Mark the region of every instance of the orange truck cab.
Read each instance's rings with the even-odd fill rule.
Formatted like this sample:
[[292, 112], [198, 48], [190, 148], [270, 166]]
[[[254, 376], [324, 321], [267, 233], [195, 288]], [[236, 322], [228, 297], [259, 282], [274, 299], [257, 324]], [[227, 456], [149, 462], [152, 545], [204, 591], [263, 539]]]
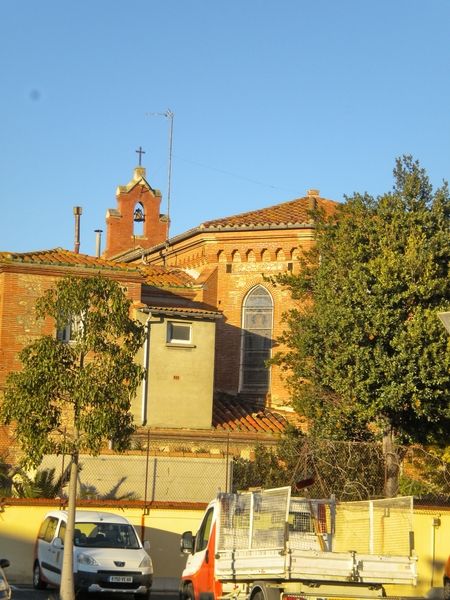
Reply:
[[194, 537], [190, 531], [183, 533], [181, 540], [181, 551], [188, 555], [186, 565], [182, 577], [180, 592], [180, 600], [213, 600], [222, 596], [222, 585], [215, 577], [215, 563], [216, 528], [218, 505], [214, 499], [208, 506], [198, 531]]

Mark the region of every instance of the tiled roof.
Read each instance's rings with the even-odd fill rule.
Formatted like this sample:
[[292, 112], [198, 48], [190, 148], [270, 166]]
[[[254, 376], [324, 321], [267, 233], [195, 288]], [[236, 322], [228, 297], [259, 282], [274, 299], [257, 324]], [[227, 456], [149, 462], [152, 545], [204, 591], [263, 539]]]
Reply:
[[[190, 275], [180, 269], [176, 269], [154, 265], [138, 265], [139, 269], [144, 276], [145, 283], [152, 286], [164, 288], [169, 287], [192, 287], [194, 280]], [[121, 263], [127, 267], [129, 263]]]
[[66, 266], [91, 267], [98, 269], [112, 269], [119, 270], [136, 271], [136, 266], [122, 265], [112, 261], [107, 261], [103, 259], [73, 252], [60, 248], [46, 250], [22, 253], [4, 252], [0, 252], [0, 262], [9, 263], [38, 264], [43, 265]]
[[327, 215], [334, 211], [337, 203], [333, 201], [314, 196], [310, 196], [297, 199], [257, 210], [234, 215], [219, 219], [204, 222], [200, 227], [203, 229], [235, 228], [265, 226], [295, 226], [311, 223], [311, 217], [310, 212], [312, 208], [311, 204], [315, 201], [318, 208], [323, 209]]
[[[173, 246], [179, 242], [193, 237], [206, 231], [215, 231], [232, 230], [280, 228], [293, 229], [299, 227], [312, 226], [312, 221], [310, 213], [313, 204], [324, 211], [325, 215], [331, 215], [339, 204], [335, 201], [319, 197], [318, 194], [309, 194], [307, 196], [265, 208], [204, 222], [198, 226], [188, 230], [169, 239], [169, 246]], [[116, 260], [123, 261], [128, 263], [158, 251], [167, 245], [167, 241], [148, 248], [137, 248], [123, 252], [115, 257]]]
[[90, 268], [98, 270], [112, 270], [132, 273], [143, 278], [143, 283], [160, 288], [192, 287], [193, 283], [192, 277], [180, 269], [175, 269], [161, 266], [140, 264], [128, 264], [82, 254], [60, 248], [22, 253], [6, 252], [0, 252], [0, 263], [13, 264], [23, 264], [49, 266]]
[[146, 305], [146, 310], [153, 313], [158, 314], [175, 317], [175, 316], [184, 317], [194, 316], [208, 318], [222, 318], [222, 313], [208, 306], [198, 302], [192, 302], [185, 306], [166, 306], [160, 305], [156, 306]]
[[258, 433], [283, 433], [289, 425], [290, 421], [278, 412], [267, 408], [256, 409], [252, 403], [243, 401], [231, 397], [226, 399], [216, 398], [213, 405], [213, 428], [217, 430], [236, 431]]

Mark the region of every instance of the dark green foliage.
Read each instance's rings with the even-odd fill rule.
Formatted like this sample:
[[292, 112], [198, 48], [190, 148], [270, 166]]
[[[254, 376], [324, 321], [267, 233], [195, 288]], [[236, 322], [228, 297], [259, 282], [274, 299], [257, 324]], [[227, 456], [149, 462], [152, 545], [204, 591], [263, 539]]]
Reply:
[[450, 294], [449, 264], [450, 254], [450, 200], [446, 183], [434, 193], [424, 170], [410, 156], [398, 160], [394, 171], [395, 183], [393, 191], [375, 199], [367, 195], [356, 194], [339, 207], [336, 215], [328, 221], [317, 215], [317, 243], [314, 249], [303, 257], [301, 274], [281, 278], [300, 302], [297, 308], [286, 315], [286, 332], [282, 340], [289, 347], [286, 353], [274, 359], [287, 370], [295, 408], [310, 419], [312, 434], [325, 438], [361, 440], [394, 438], [402, 442], [446, 442], [450, 428], [450, 369], [449, 336], [436, 316], [438, 312], [448, 310]]
[[33, 477], [21, 470], [19, 475], [15, 477], [13, 484], [13, 496], [23, 498], [52, 498], [63, 497], [63, 487], [69, 482], [69, 469], [66, 469], [64, 473], [57, 477], [55, 468], [47, 468], [49, 469], [37, 470]]
[[257, 445], [254, 450], [254, 459], [252, 460], [239, 457], [234, 459], [233, 464], [233, 492], [249, 490], [251, 488], [260, 487], [271, 488], [286, 485], [285, 474], [280, 467], [279, 460], [276, 452], [261, 445]]

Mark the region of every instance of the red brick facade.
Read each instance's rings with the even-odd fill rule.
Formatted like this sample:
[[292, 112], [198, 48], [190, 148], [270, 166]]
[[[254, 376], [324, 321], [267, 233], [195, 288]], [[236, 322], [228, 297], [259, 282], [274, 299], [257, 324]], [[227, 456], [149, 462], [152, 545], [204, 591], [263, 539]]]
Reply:
[[[2, 261], [0, 256], [0, 392], [4, 387], [6, 376], [11, 371], [15, 371], [21, 368], [18, 354], [26, 346], [36, 339], [45, 334], [53, 335], [55, 331], [53, 322], [37, 320], [35, 310], [36, 301], [47, 290], [54, 286], [57, 280], [69, 274], [76, 274], [80, 276], [94, 274], [90, 271], [78, 268], [75, 273], [65, 265], [57, 266], [30, 264], [19, 264], [15, 262], [8, 264]], [[140, 301], [141, 293], [142, 275], [130, 275], [128, 278], [124, 272], [120, 280], [126, 287], [128, 297], [133, 301]], [[118, 278], [118, 274], [108, 273], [108, 275]], [[82, 255], [74, 255], [79, 257], [81, 262]]]

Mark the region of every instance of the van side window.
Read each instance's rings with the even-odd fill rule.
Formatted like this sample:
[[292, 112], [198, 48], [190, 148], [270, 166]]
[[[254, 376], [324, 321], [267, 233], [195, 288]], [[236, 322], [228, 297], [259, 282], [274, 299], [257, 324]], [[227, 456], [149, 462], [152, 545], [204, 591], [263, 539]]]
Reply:
[[63, 545], [64, 543], [65, 536], [66, 530], [66, 523], [63, 521], [62, 521], [59, 528], [58, 537], [62, 539]]
[[54, 538], [58, 522], [58, 519], [54, 517], [47, 517], [44, 521], [41, 526], [38, 534], [38, 538], [47, 542], [51, 542]]
[[213, 515], [213, 508], [210, 508], [206, 514], [201, 525], [199, 530], [196, 536], [195, 548], [195, 552], [204, 550], [207, 546], [211, 530], [212, 519]]

